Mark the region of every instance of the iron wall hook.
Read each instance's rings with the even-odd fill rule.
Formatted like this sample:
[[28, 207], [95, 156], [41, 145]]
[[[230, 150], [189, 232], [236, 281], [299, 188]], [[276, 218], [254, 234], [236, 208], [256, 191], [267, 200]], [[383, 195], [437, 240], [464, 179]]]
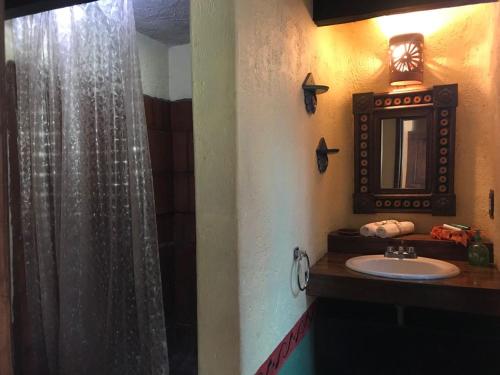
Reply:
[[340, 150], [338, 149], [329, 149], [324, 138], [322, 137], [319, 142], [318, 146], [316, 150], [317, 163], [319, 172], [322, 174], [323, 173], [327, 170], [328, 166], [328, 154], [335, 154], [340, 152]]
[[315, 84], [314, 79], [312, 73], [308, 73], [302, 85], [303, 90], [304, 94], [305, 105], [307, 113], [314, 114], [316, 111], [317, 103], [317, 99], [316, 95], [320, 94], [325, 93], [329, 90], [329, 87], [325, 85], [319, 85]]

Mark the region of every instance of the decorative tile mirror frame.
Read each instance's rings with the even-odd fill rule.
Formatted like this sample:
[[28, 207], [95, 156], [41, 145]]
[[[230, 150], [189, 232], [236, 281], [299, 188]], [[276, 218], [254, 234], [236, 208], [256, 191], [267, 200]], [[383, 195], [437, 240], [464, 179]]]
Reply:
[[[378, 94], [370, 93], [353, 94], [354, 133], [355, 145], [355, 191], [353, 195], [353, 213], [400, 212], [429, 213], [440, 216], [454, 216], [456, 212], [456, 199], [454, 191], [455, 128], [456, 112], [458, 101], [458, 84], [435, 86], [426, 90]], [[382, 159], [381, 144], [382, 126], [384, 119], [399, 124], [420, 120], [425, 124], [424, 131], [427, 135], [423, 142], [425, 153], [421, 154], [420, 177], [422, 185], [415, 188], [401, 188], [401, 176], [398, 186], [382, 187], [381, 182]], [[396, 154], [397, 166], [393, 168], [401, 170], [401, 150]], [[408, 149], [403, 162], [410, 166]], [[402, 146], [403, 142], [400, 136], [393, 142]], [[408, 143], [408, 132], [406, 132], [406, 148], [410, 147]], [[401, 136], [401, 125], [398, 125], [399, 132]]]

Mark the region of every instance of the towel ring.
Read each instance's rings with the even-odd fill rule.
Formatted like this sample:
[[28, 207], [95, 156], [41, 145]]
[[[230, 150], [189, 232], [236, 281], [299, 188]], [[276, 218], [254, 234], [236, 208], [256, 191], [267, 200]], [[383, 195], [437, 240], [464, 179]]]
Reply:
[[[300, 291], [304, 291], [307, 287], [309, 282], [310, 272], [310, 260], [306, 251], [300, 250], [298, 246], [294, 250], [294, 260], [297, 261], [297, 281]], [[305, 271], [304, 272], [304, 284], [301, 283], [300, 276], [302, 272], [302, 261], [304, 257], [306, 260], [307, 267]]]

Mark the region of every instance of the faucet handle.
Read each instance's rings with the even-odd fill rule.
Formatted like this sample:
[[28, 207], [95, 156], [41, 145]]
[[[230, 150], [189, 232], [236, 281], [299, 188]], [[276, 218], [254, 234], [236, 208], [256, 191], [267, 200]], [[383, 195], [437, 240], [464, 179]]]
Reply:
[[394, 256], [396, 253], [395, 247], [393, 246], [387, 246], [385, 253], [386, 258], [387, 257]]
[[415, 250], [415, 247], [411, 246], [410, 245], [407, 249], [407, 253], [410, 258], [417, 258], [417, 254]]

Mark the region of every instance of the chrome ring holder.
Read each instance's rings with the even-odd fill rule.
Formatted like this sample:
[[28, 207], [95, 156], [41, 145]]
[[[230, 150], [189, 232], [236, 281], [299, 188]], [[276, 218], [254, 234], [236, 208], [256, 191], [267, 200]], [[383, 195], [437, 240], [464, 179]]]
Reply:
[[[294, 250], [294, 260], [297, 261], [297, 280], [300, 291], [304, 291], [307, 288], [309, 280], [310, 274], [310, 261], [307, 252], [299, 249], [297, 246]], [[302, 272], [303, 262], [301, 261], [305, 258], [306, 260], [307, 267], [304, 273], [304, 284], [301, 283], [301, 278], [300, 276]]]

